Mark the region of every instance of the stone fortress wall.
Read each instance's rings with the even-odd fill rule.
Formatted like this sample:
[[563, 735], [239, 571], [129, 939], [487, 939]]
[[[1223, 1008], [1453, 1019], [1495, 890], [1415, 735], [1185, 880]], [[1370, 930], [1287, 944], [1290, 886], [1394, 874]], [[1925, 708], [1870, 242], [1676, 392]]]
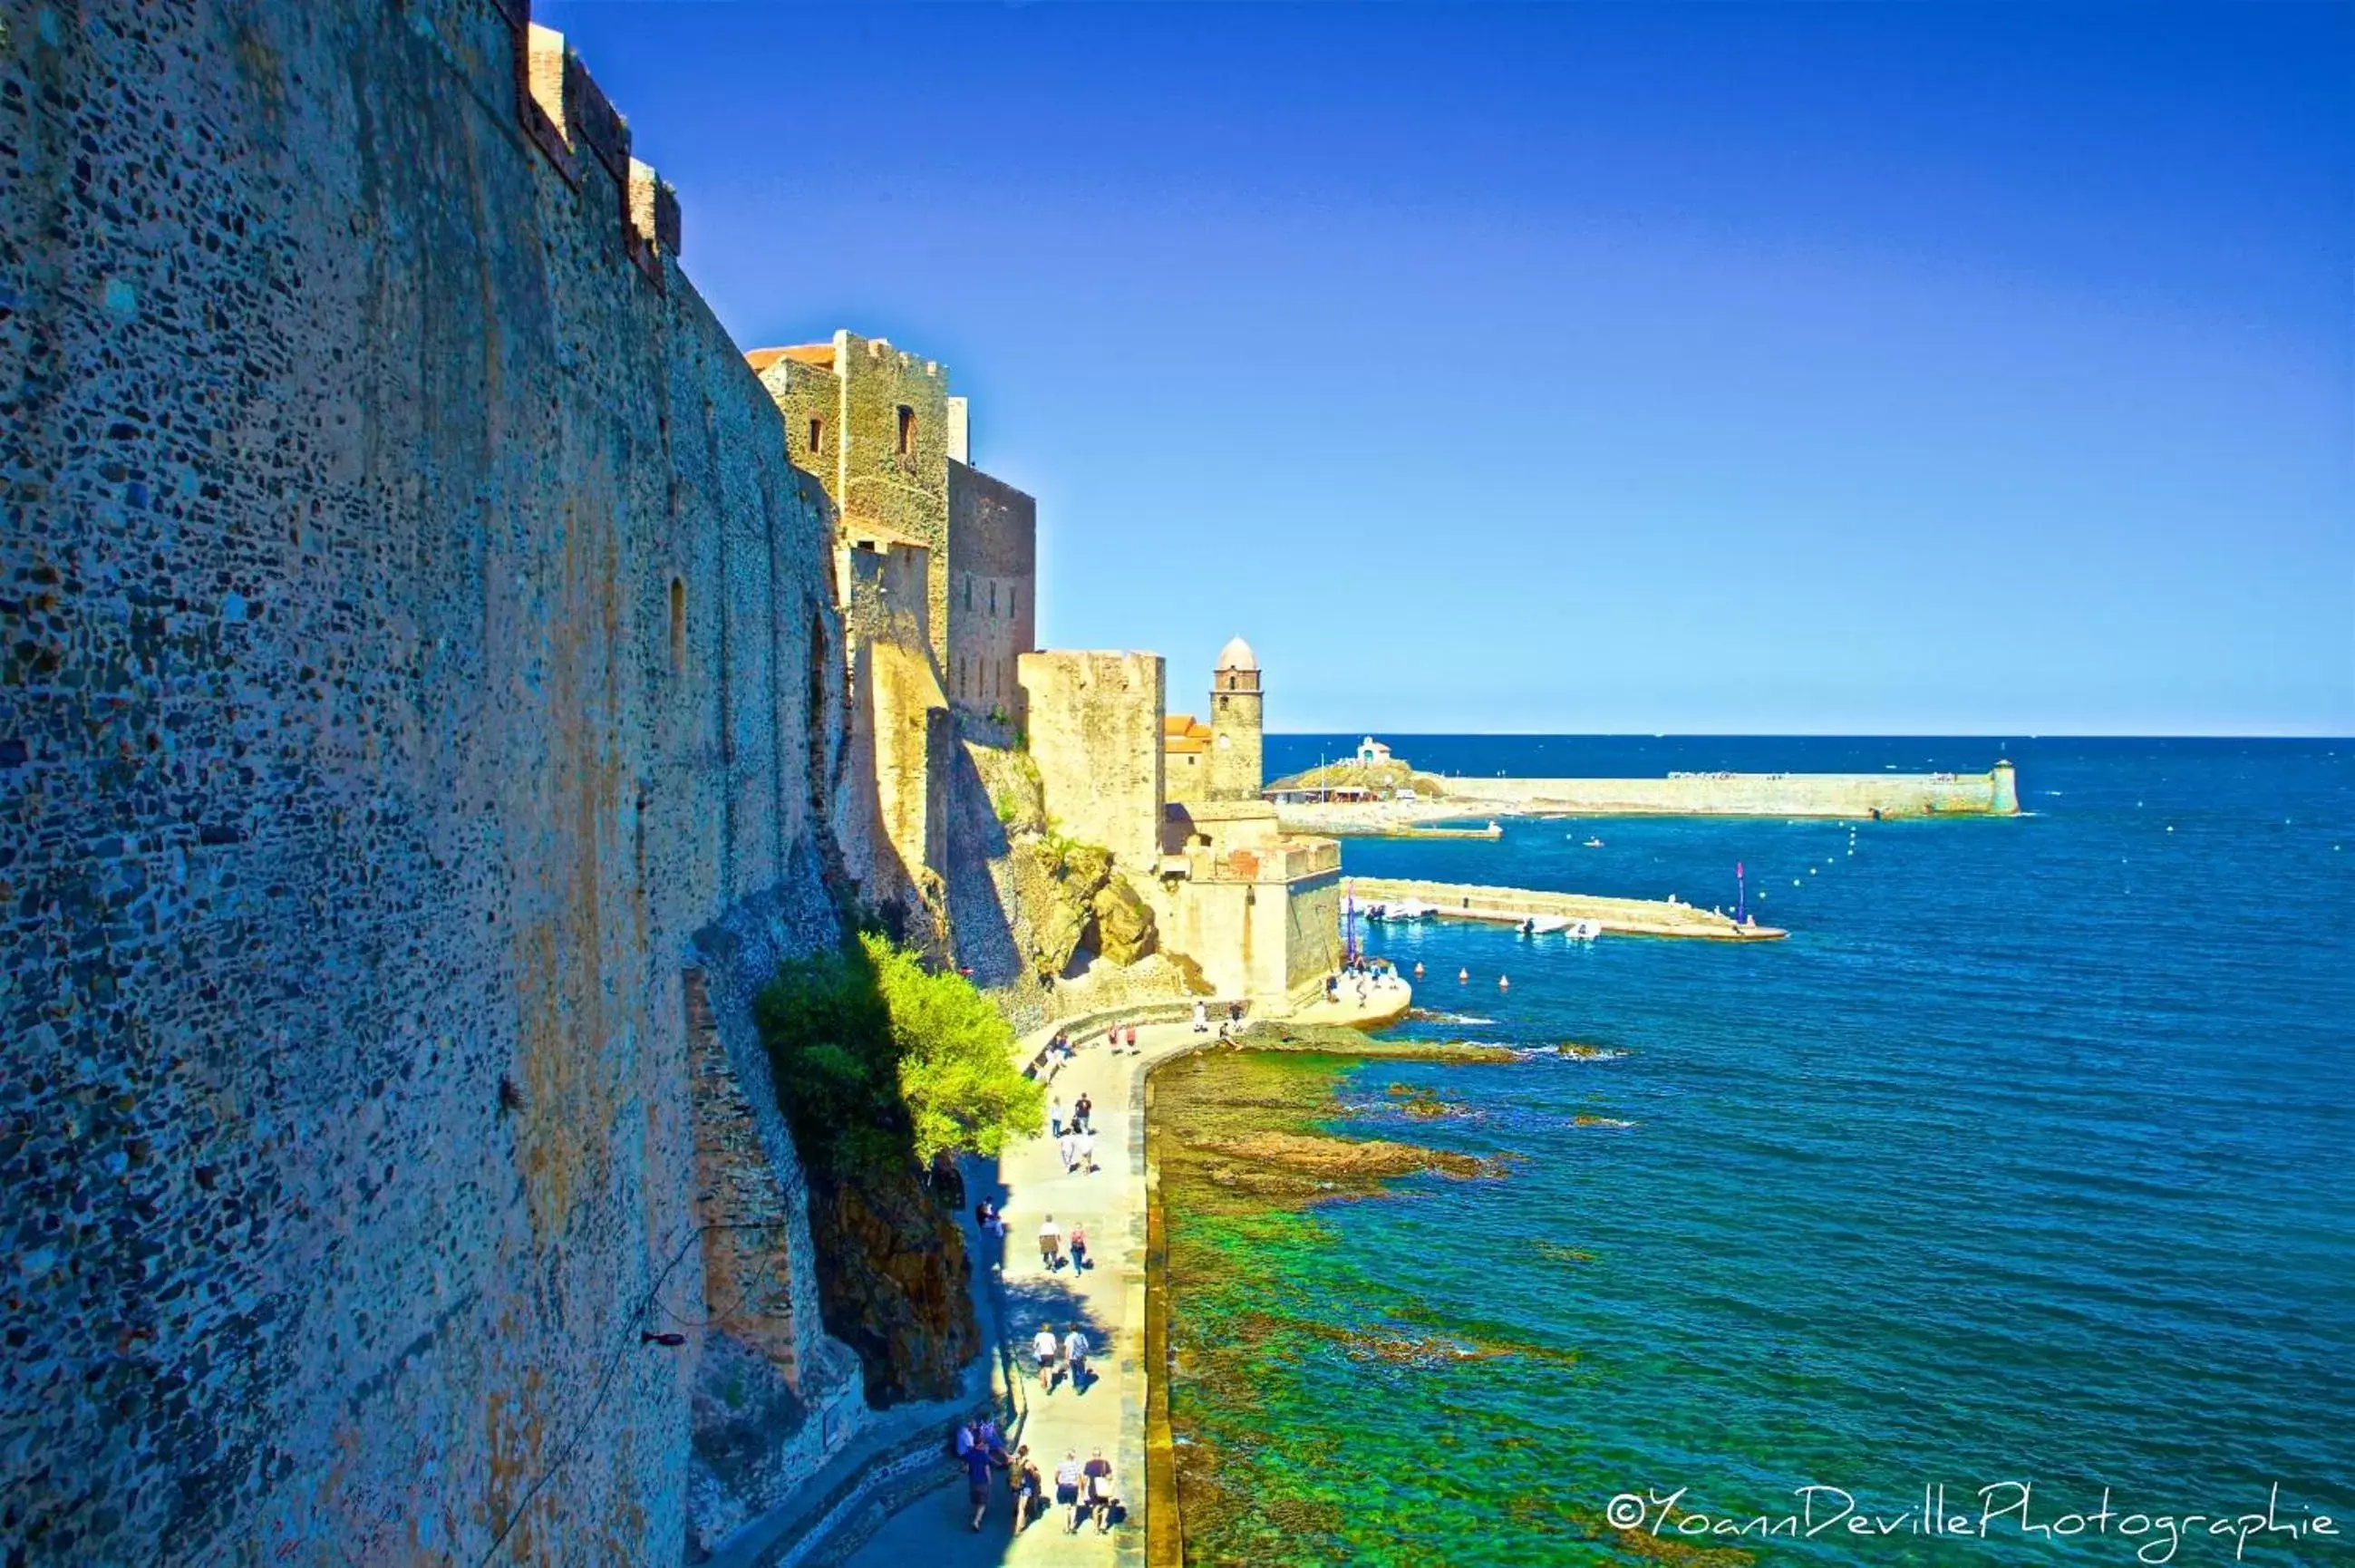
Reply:
[[1165, 795], [1162, 747], [1165, 697], [1163, 659], [1156, 654], [1055, 650], [1026, 653], [1019, 659], [1019, 678], [1030, 719], [1029, 751], [1040, 776], [1051, 828], [1062, 836], [1109, 849], [1120, 869], [1136, 878], [1149, 877], [1161, 856], [1160, 828]]
[[961, 709], [985, 714], [1002, 709], [1018, 729], [1024, 721], [1017, 659], [1036, 647], [1036, 503], [1029, 495], [954, 457], [948, 464], [949, 543], [948, 589], [953, 605], [945, 677], [950, 698]]
[[[741, 356], [678, 270], [679, 210], [581, 63], [517, 0], [339, 0], [256, 9], [163, 0], [38, 9], [0, 35], [0, 364], [12, 401], [0, 438], [0, 903], [2, 1222], [17, 1243], [0, 1310], [0, 1530], [27, 1562], [669, 1562], [812, 1491], [847, 1499], [827, 1464], [879, 1427], [860, 1380], [929, 1391], [949, 1389], [975, 1346], [954, 1245], [900, 1246], [931, 1203], [814, 1185], [785, 1131], [749, 1002], [780, 959], [830, 945], [851, 900], [919, 916], [913, 938], [995, 985], [1029, 963], [1011, 828], [976, 769], [1050, 805], [1141, 889], [1094, 893], [1096, 918], [1188, 914], [1191, 859], [1164, 857], [1163, 671], [1158, 656], [1035, 653], [1035, 506], [966, 463], [966, 412], [940, 368], [865, 337]], [[1281, 992], [1332, 946], [1332, 869], [1258, 808], [1205, 824], [1193, 941], [1235, 989]], [[913, 1312], [826, 1332], [813, 1217], [830, 1238], [889, 1218], [888, 1255], [848, 1262], [903, 1280]], [[1031, 753], [984, 721], [941, 678], [955, 661], [1011, 668]]]
[[191, 1562], [662, 1562], [805, 1473], [862, 1419], [846, 1356], [817, 1328], [801, 1185], [741, 1002], [776, 956], [831, 940], [828, 817], [855, 792], [826, 495], [788, 462], [775, 405], [677, 268], [678, 212], [589, 74], [516, 0], [317, 0], [298, 7], [159, 1], [12, 10], [0, 58], [0, 368], [11, 403], [0, 436], [0, 824], [6, 1055], [0, 1061], [0, 1216], [12, 1238], [0, 1387], [6, 1539], [31, 1563]]

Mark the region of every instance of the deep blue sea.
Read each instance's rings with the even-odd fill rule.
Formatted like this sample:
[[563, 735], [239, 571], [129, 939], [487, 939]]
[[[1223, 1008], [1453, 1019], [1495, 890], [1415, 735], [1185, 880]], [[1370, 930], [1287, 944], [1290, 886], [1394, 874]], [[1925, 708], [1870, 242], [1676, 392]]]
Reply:
[[[1605, 1047], [1601, 1061], [1543, 1056], [1502, 1068], [1380, 1062], [1344, 1069], [1341, 1094], [1376, 1105], [1391, 1083], [1431, 1087], [1471, 1114], [1400, 1127], [1334, 1124], [1518, 1161], [1501, 1180], [1409, 1179], [1382, 1199], [1326, 1207], [1264, 1245], [1267, 1296], [1347, 1326], [1456, 1324], [1472, 1339], [1557, 1350], [1434, 1366], [1314, 1353], [1268, 1370], [1249, 1426], [1265, 1464], [1325, 1481], [1350, 1522], [1296, 1558], [1467, 1563], [1694, 1560], [1675, 1548], [1741, 1548], [1764, 1563], [2232, 1563], [2240, 1540], [2160, 1520], [2261, 1513], [2278, 1484], [2277, 1523], [2332, 1515], [2342, 1534], [2252, 1538], [2249, 1563], [2355, 1563], [2355, 741], [2009, 740], [2027, 816], [2000, 821], [1508, 820], [1502, 842], [1346, 841], [1344, 870], [1732, 905], [1740, 860], [1759, 915], [1791, 937], [1752, 946], [1608, 937], [1588, 947], [1453, 923], [1363, 933], [1369, 952], [1427, 969], [1418, 1000], [1441, 1015], [1399, 1032], [1441, 1039]], [[1990, 740], [1388, 737], [1401, 757], [1433, 772], [1653, 775], [1672, 770], [1982, 771], [1999, 752]], [[1357, 737], [1269, 737], [1270, 777], [1349, 752]], [[1631, 1517], [1624, 1494], [1679, 1500], [1618, 1534], [1545, 1520]], [[1940, 1530], [1998, 1509], [1986, 1538], [1924, 1533], [1923, 1488], [1945, 1487]]]

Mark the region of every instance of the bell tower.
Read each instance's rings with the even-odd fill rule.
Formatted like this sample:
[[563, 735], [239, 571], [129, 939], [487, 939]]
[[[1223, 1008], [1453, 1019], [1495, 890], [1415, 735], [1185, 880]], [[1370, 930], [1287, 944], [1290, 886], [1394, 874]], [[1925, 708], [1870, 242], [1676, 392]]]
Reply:
[[1210, 701], [1209, 725], [1212, 734], [1207, 769], [1207, 798], [1215, 801], [1257, 801], [1263, 787], [1263, 705], [1262, 673], [1252, 648], [1239, 635], [1222, 647], [1215, 665]]

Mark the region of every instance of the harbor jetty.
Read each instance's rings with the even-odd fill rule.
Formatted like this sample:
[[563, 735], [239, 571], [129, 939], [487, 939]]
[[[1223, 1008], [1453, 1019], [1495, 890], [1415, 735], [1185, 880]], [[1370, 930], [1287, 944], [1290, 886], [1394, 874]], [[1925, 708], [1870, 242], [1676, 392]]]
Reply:
[[1760, 924], [1739, 924], [1726, 914], [1678, 901], [1637, 900], [1413, 880], [1359, 878], [1351, 885], [1359, 905], [1412, 902], [1428, 905], [1433, 917], [1480, 921], [1518, 925], [1534, 916], [1595, 922], [1605, 933], [1740, 942], [1777, 940], [1788, 934], [1785, 930]]
[[2015, 768], [2000, 759], [1986, 773], [1674, 773], [1657, 778], [1546, 778], [1413, 775], [1412, 784], [1387, 788], [1380, 779], [1357, 786], [1329, 784], [1315, 774], [1348, 769], [1348, 763], [1280, 782], [1266, 791], [1284, 830], [1336, 836], [1381, 836], [1407, 827], [1497, 817], [1730, 816], [1859, 820], [2017, 816], [2019, 811]]

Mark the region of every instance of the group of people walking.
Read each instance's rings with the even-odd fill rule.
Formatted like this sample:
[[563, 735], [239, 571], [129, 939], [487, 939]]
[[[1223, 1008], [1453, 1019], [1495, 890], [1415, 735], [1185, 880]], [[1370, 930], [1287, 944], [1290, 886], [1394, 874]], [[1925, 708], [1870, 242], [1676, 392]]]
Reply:
[[[1064, 1533], [1077, 1533], [1092, 1520], [1099, 1533], [1109, 1533], [1124, 1516], [1114, 1482], [1114, 1464], [1098, 1446], [1084, 1462], [1073, 1447], [1046, 1477], [1026, 1445], [1009, 1446], [994, 1419], [980, 1419], [961, 1424], [954, 1438], [954, 1456], [966, 1473], [973, 1531], [983, 1530], [997, 1476], [1002, 1475], [1011, 1503], [1016, 1535], [1052, 1507], [1064, 1514]], [[1040, 1401], [1050, 1397], [1067, 1382], [1074, 1394], [1084, 1393], [1095, 1381], [1091, 1367], [1094, 1346], [1080, 1322], [1040, 1323], [1030, 1342]], [[1068, 1175], [1096, 1173], [1094, 1109], [1091, 1095], [1082, 1088], [1067, 1105], [1060, 1093], [1050, 1096], [1050, 1135]], [[1066, 1231], [1050, 1213], [1042, 1215], [1037, 1232], [1042, 1270], [1059, 1275], [1067, 1254], [1076, 1275], [1089, 1269], [1089, 1240], [1084, 1225], [1074, 1221]], [[1007, 1216], [986, 1196], [972, 1208], [986, 1245], [1007, 1236]], [[1054, 1035], [1045, 1053], [1050, 1074], [1074, 1060], [1079, 1047], [1066, 1032]], [[1114, 1054], [1140, 1051], [1136, 1025], [1107, 1029], [1102, 1041]], [[1207, 1027], [1205, 1009], [1197, 1008], [1197, 1027]]]
[[1087, 1363], [1092, 1349], [1091, 1341], [1077, 1323], [1071, 1323], [1060, 1340], [1051, 1325], [1042, 1324], [1033, 1339], [1032, 1351], [1037, 1363], [1041, 1394], [1050, 1395], [1067, 1371], [1075, 1393], [1085, 1392], [1090, 1381]]
[[[1043, 1266], [1050, 1275], [1060, 1271], [1066, 1236], [1050, 1213], [1044, 1218], [1037, 1234]], [[1086, 1232], [1081, 1225], [1074, 1223], [1067, 1235], [1071, 1258], [1075, 1273], [1084, 1274], [1088, 1267]]]
[[[1003, 1472], [1011, 1504], [1012, 1531], [1018, 1535], [1048, 1509], [1045, 1481], [1027, 1445], [1018, 1445], [1009, 1453], [995, 1419], [986, 1417], [961, 1424], [954, 1437], [954, 1455], [967, 1475], [972, 1531], [983, 1530], [996, 1472]], [[1123, 1508], [1114, 1485], [1114, 1466], [1098, 1446], [1087, 1461], [1080, 1461], [1075, 1448], [1068, 1450], [1054, 1474], [1054, 1505], [1066, 1509], [1065, 1534], [1075, 1533], [1092, 1517], [1099, 1534], [1110, 1531]]]
[[1092, 1175], [1099, 1168], [1094, 1158], [1095, 1135], [1092, 1125], [1092, 1104], [1083, 1091], [1072, 1104], [1067, 1120], [1061, 1098], [1058, 1095], [1050, 1102], [1050, 1131], [1057, 1139], [1059, 1151], [1067, 1175], [1084, 1169]]

